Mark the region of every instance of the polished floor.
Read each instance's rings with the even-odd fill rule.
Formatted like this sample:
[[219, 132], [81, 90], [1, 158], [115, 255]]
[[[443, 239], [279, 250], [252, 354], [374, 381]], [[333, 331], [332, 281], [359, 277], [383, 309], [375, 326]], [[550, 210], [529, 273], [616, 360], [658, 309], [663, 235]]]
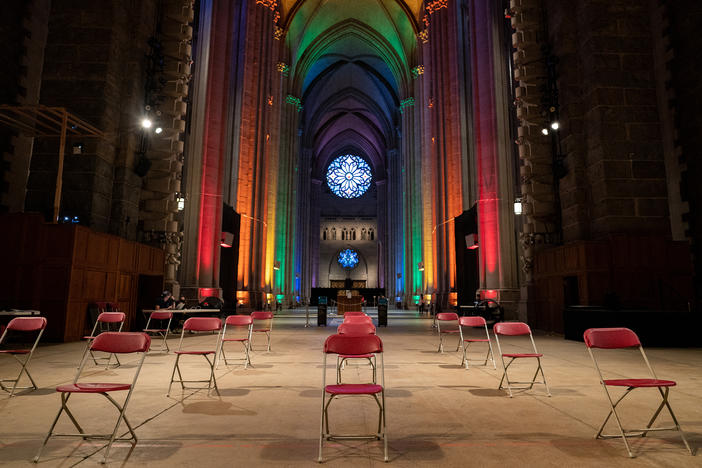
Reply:
[[[583, 342], [567, 341], [558, 336], [535, 335], [553, 397], [547, 397], [542, 387], [518, 393], [512, 398], [497, 388], [501, 375], [500, 366], [460, 368], [460, 356], [449, 341], [444, 353], [437, 353], [438, 337], [429, 320], [415, 317], [411, 314], [391, 314], [389, 327], [377, 330], [385, 345], [385, 354], [390, 464], [400, 467], [526, 466], [543, 467], [702, 467], [702, 455], [690, 456], [675, 432], [656, 433], [631, 441], [636, 458], [630, 460], [620, 440], [596, 440], [592, 437], [609, 409]], [[245, 370], [239, 363], [219, 367], [216, 373], [221, 395], [203, 390], [185, 390], [175, 387], [169, 398], [166, 393], [175, 355], [155, 352], [148, 355], [127, 412], [140, 440], [133, 451], [128, 443], [115, 444], [107, 465], [164, 467], [307, 466], [316, 465], [321, 401], [322, 343], [339, 321], [331, 318], [329, 327], [304, 327], [304, 318], [289, 312], [275, 319], [271, 352], [266, 352], [262, 336], [254, 340], [253, 367]], [[0, 466], [29, 466], [60, 404], [54, 387], [72, 380], [84, 343], [41, 345], [30, 367], [40, 389], [10, 398], [0, 393]], [[659, 377], [678, 381], [669, 399], [695, 451], [702, 443], [702, 349], [647, 348], [648, 355]], [[98, 466], [101, 460], [103, 443], [73, 439], [50, 439], [38, 467]], [[375, 441], [329, 442], [325, 447], [325, 466], [383, 466], [382, 443]], [[373, 400], [353, 398], [332, 402], [330, 423], [340, 431], [373, 431], [378, 413]], [[108, 431], [117, 413], [100, 395], [78, 395], [72, 398], [77, 419], [85, 423], [87, 431]], [[622, 410], [630, 426], [645, 424], [658, 401], [655, 389], [639, 390]], [[86, 369], [85, 380], [114, 382], [127, 381], [137, 359], [125, 356], [122, 368], [109, 370], [92, 365]], [[633, 351], [613, 351], [611, 363], [605, 368], [620, 376], [623, 368], [640, 362]], [[183, 371], [195, 378], [207, 376], [204, 360], [189, 355]], [[359, 363], [346, 366], [347, 378], [367, 379], [368, 367]], [[6, 379], [16, 368], [7, 356], [0, 356], [0, 374]], [[186, 336], [188, 347], [206, 346], [212, 335]], [[71, 430], [68, 418], [62, 417], [58, 430]], [[525, 364], [523, 376], [533, 372], [533, 367]], [[518, 350], [526, 350], [527, 342], [519, 341]], [[177, 338], [168, 340], [174, 348]]]

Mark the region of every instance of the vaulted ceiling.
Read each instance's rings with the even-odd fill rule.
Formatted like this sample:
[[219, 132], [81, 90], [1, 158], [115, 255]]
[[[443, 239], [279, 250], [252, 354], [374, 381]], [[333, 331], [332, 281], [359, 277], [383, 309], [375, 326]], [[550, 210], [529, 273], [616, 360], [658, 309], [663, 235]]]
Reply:
[[416, 44], [416, 27], [421, 1], [371, 0], [313, 0], [301, 1], [283, 0], [281, 4], [281, 24], [285, 25], [294, 92], [299, 93], [304, 107], [302, 115], [303, 146], [313, 150], [315, 157], [313, 171], [314, 177], [320, 177], [328, 163], [342, 152], [353, 152], [367, 159], [373, 170], [376, 180], [385, 179], [385, 156], [388, 149], [395, 148], [401, 96], [405, 95], [411, 80], [410, 68], [415, 64]]

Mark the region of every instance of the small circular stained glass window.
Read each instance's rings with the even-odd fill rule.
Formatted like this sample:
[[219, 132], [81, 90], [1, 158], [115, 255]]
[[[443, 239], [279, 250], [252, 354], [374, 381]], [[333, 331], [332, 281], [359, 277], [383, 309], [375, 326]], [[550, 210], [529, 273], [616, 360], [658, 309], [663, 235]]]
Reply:
[[354, 155], [345, 155], [336, 158], [329, 166], [327, 170], [327, 182], [333, 193], [340, 197], [349, 199], [358, 197], [364, 194], [370, 186], [372, 175], [370, 167], [361, 157]]
[[342, 267], [351, 269], [355, 267], [359, 262], [358, 257], [358, 253], [351, 249], [346, 249], [339, 252], [338, 262]]

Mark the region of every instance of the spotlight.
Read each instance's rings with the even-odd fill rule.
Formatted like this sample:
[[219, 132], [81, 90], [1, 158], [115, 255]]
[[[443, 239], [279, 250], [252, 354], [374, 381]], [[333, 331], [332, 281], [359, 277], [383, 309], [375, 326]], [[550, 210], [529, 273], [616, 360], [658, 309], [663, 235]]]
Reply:
[[162, 127], [156, 127], [154, 131], [155, 131], [156, 134], [161, 134], [163, 130]]
[[141, 124], [142, 128], [146, 129], [151, 128], [153, 124], [151, 120], [147, 118], [143, 118], [145, 119], [142, 119]]
[[79, 155], [83, 153], [83, 143], [74, 143], [72, 146], [72, 154], [75, 155]]
[[558, 130], [560, 126], [558, 121], [555, 121], [551, 123], [551, 129], [556, 130]]
[[517, 215], [522, 215], [523, 213], [523, 208], [522, 199], [518, 197], [519, 198], [515, 198], [514, 205], [514, 214]]
[[549, 132], [547, 128], [543, 128], [541, 132], [542, 132], [542, 134], [546, 136], [549, 135]]
[[177, 207], [178, 211], [183, 211], [185, 207], [185, 198], [183, 197], [179, 197], [175, 200], [177, 200]]

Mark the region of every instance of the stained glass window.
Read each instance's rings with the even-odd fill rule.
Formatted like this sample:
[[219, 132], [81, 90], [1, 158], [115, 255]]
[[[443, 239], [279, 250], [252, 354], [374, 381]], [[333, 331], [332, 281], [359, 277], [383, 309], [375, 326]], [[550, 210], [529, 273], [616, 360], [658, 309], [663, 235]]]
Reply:
[[346, 249], [339, 252], [338, 262], [342, 267], [351, 269], [355, 267], [359, 262], [358, 257], [358, 253], [351, 249]]
[[360, 196], [368, 190], [372, 179], [372, 175], [370, 167], [363, 159], [358, 156], [352, 155], [345, 155], [336, 158], [329, 166], [327, 172], [327, 181], [329, 186], [333, 193], [342, 198], [355, 198]]

